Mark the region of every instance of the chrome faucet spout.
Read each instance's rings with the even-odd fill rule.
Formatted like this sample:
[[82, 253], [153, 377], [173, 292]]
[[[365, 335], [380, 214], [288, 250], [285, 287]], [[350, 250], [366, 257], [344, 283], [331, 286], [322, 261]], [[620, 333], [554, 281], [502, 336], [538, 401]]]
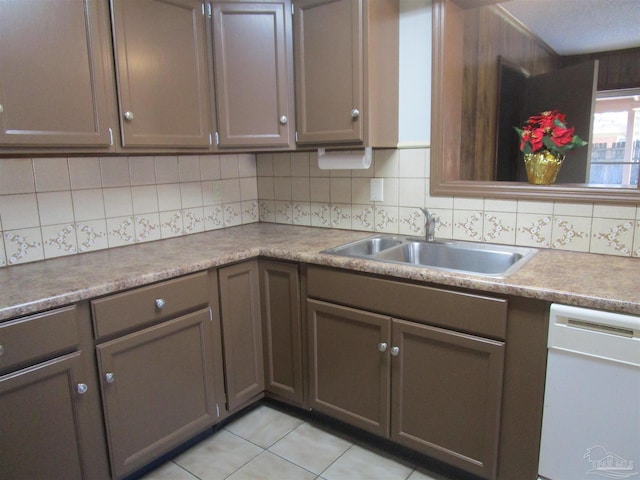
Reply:
[[431, 213], [425, 208], [419, 208], [425, 216], [425, 240], [428, 242], [433, 242], [435, 238], [435, 230], [438, 219]]

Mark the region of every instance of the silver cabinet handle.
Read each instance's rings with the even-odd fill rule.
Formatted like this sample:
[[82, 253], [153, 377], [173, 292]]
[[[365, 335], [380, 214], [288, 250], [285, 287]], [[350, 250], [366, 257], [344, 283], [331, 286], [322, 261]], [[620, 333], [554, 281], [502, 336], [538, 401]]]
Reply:
[[3, 105], [1, 103], [0, 105], [0, 113], [2, 113], [4, 109]]
[[3, 346], [0, 343], [0, 356], [2, 356], [3, 355], [5, 350]]
[[360, 116], [360, 112], [359, 109], [355, 108], [351, 110], [351, 114], [352, 118], [358, 118]]
[[128, 111], [124, 113], [124, 118], [129, 121], [130, 121], [134, 119], [134, 115], [133, 112], [129, 111]]
[[398, 356], [400, 351], [399, 347], [395, 346], [390, 349], [390, 354], [393, 356]]
[[82, 395], [86, 393], [88, 391], [88, 387], [87, 385], [83, 383], [78, 383], [76, 389], [78, 394]]
[[109, 372], [105, 374], [105, 381], [110, 384], [114, 382], [115, 380], [115, 374], [111, 372]]
[[388, 346], [387, 343], [383, 342], [380, 342], [377, 347], [380, 352], [384, 352], [386, 351]]
[[283, 115], [279, 117], [279, 123], [282, 125], [286, 125], [288, 121], [288, 120], [287, 116]]
[[161, 310], [166, 304], [165, 300], [161, 298], [159, 298], [155, 300], [155, 305], [158, 310]]

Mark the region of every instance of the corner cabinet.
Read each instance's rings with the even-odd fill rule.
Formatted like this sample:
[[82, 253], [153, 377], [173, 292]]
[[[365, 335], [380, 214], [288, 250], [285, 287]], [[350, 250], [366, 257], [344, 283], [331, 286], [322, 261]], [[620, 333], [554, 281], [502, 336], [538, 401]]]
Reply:
[[0, 324], [0, 409], [3, 413], [0, 419], [0, 470], [3, 479], [105, 479], [110, 477], [100, 411], [100, 395], [94, 368], [88, 306], [72, 306]]
[[63, 147], [86, 151], [109, 151], [113, 148], [115, 90], [112, 76], [108, 10], [104, 2], [97, 0], [66, 0], [42, 2], [6, 1], [0, 2], [0, 103], [0, 146], [14, 150], [25, 149], [46, 151]]
[[224, 353], [225, 373], [228, 411], [233, 412], [262, 397], [265, 388], [264, 373], [263, 348], [258, 261], [253, 260], [220, 268], [218, 272], [219, 277], [220, 305]]
[[216, 399], [216, 379], [222, 375], [222, 366], [216, 360], [216, 351], [221, 349], [221, 345], [214, 345], [214, 318], [209, 303], [210, 293], [215, 290], [209, 287], [209, 281], [216, 281], [207, 272], [203, 272], [92, 301], [94, 323], [98, 344], [96, 348], [101, 384], [104, 413], [113, 477], [121, 478], [137, 470], [216, 423], [219, 416], [219, 406]]
[[212, 128], [208, 51], [206, 35], [206, 17], [202, 2], [198, 0], [111, 0], [121, 130], [123, 147], [174, 148], [185, 148], [210, 149]]
[[291, 10], [291, 2], [286, 1], [215, 2], [211, 4], [215, 89], [217, 101], [217, 143], [220, 148], [247, 147], [252, 148], [261, 147], [286, 148], [294, 146], [294, 133], [295, 125], [293, 87], [293, 64]]
[[397, 0], [297, 0], [294, 6], [294, 49], [296, 84], [297, 142], [302, 145], [331, 143], [364, 145], [374, 147], [396, 147], [398, 138], [398, 82], [399, 8]]

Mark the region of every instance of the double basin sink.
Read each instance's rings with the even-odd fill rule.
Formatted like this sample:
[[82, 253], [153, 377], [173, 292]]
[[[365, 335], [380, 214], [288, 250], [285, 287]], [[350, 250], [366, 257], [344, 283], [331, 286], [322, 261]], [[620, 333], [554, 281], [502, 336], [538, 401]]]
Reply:
[[513, 273], [537, 253], [535, 249], [502, 245], [446, 240], [427, 241], [416, 237], [405, 237], [380, 234], [333, 248], [320, 252], [341, 256], [431, 268], [462, 273], [495, 277], [505, 277]]

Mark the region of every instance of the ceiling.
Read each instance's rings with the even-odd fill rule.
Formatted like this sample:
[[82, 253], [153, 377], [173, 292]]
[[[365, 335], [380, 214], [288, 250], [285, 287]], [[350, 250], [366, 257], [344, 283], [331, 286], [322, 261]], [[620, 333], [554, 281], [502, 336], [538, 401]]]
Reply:
[[640, 46], [640, 0], [510, 0], [499, 3], [508, 11], [519, 20], [531, 31], [542, 39], [560, 55], [570, 55], [622, 49]]

